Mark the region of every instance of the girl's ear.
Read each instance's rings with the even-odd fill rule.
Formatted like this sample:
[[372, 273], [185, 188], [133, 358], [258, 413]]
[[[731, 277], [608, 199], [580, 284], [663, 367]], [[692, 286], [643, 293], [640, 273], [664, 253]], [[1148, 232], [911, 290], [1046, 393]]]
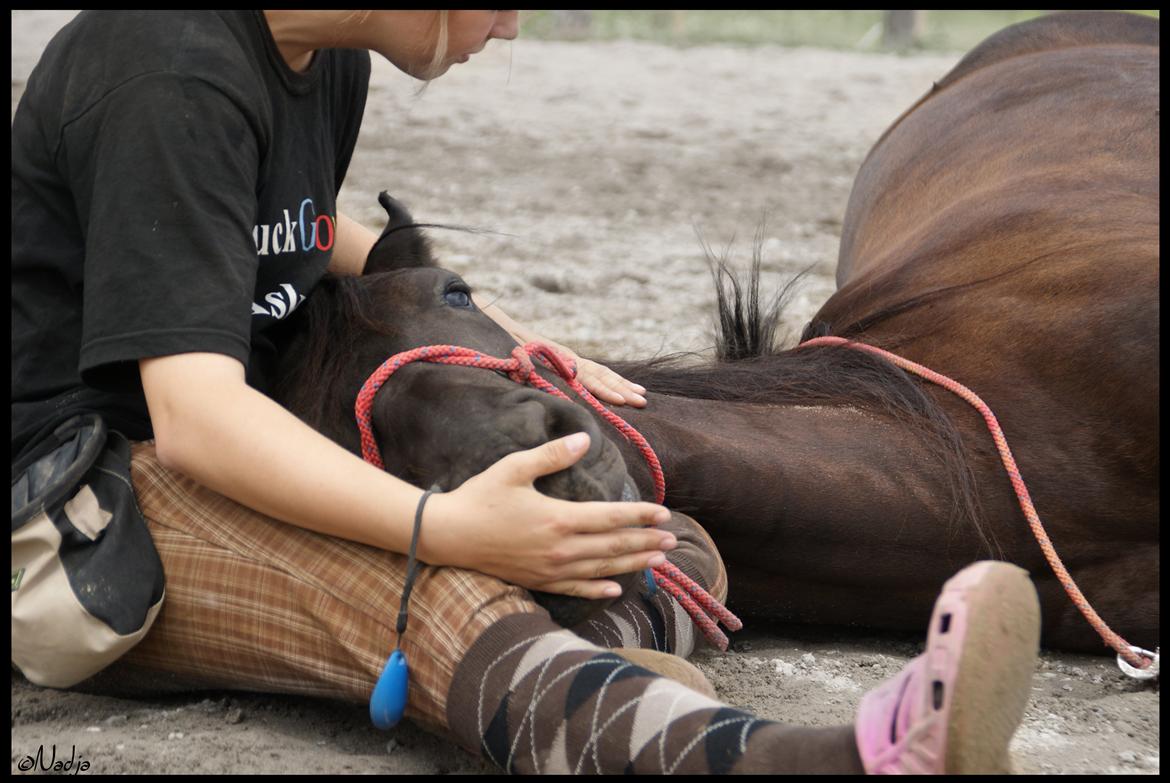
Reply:
[[389, 195], [385, 190], [379, 194], [379, 202], [387, 212], [388, 220], [386, 227], [368, 255], [363, 274], [371, 274], [418, 266], [436, 266], [429, 243], [421, 229], [415, 225], [412, 217], [404, 205]]

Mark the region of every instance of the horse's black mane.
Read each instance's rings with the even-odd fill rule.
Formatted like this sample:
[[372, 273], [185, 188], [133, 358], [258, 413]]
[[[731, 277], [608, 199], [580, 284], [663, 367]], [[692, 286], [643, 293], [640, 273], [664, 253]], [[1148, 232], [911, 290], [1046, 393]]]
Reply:
[[[688, 398], [762, 404], [851, 407], [881, 416], [890, 416], [919, 432], [939, 461], [942, 474], [949, 477], [953, 501], [952, 519], [966, 521], [976, 529], [992, 557], [1001, 550], [983, 522], [974, 476], [957, 429], [920, 380], [878, 356], [843, 346], [781, 347], [775, 344], [786, 302], [808, 269], [794, 277], [764, 307], [760, 300], [760, 254], [758, 243], [746, 285], [723, 259], [707, 255], [717, 289], [717, 309], [715, 359], [703, 361], [695, 353], [679, 353], [638, 361], [601, 361], [617, 373], [657, 393]], [[819, 321], [808, 324], [799, 341], [829, 334], [852, 337], [864, 332], [866, 326], [913, 306], [913, 302], [893, 305], [839, 329]]]

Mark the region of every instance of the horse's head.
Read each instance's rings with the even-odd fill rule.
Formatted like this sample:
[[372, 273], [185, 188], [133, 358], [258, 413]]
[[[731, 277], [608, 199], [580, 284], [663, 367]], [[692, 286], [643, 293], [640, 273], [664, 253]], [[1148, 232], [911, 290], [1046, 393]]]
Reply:
[[[381, 271], [355, 278], [326, 278], [298, 312], [284, 351], [276, 398], [315, 428], [355, 453], [362, 453], [354, 412], [355, 397], [369, 376], [391, 356], [421, 346], [446, 344], [464, 347], [507, 360], [517, 344], [513, 337], [474, 305], [469, 286], [456, 274], [435, 266], [426, 244], [399, 204], [382, 195], [391, 222], [369, 258]], [[505, 456], [581, 430], [592, 436], [589, 451], [573, 467], [536, 480], [535, 488], [548, 495], [573, 501], [639, 499], [620, 452], [585, 407], [517, 382], [497, 371], [416, 361], [397, 369], [375, 395], [371, 406], [373, 431], [385, 470], [417, 486], [452, 490]], [[540, 594], [537, 598], [562, 625], [572, 626], [603, 606], [597, 602]], [[537, 365], [540, 375], [574, 396], [556, 374]], [[619, 580], [627, 590], [635, 587], [636, 574]]]
[[[396, 370], [374, 397], [371, 418], [379, 451], [387, 470], [422, 487], [435, 483], [445, 490], [455, 488], [504, 456], [582, 430], [591, 435], [591, 447], [585, 456], [570, 469], [538, 479], [536, 487], [549, 495], [576, 500], [620, 500], [628, 480], [623, 459], [585, 407], [512, 380], [500, 371], [415, 361]], [[391, 355], [424, 345], [452, 345], [465, 347], [493, 357], [509, 359], [517, 341], [474, 305], [469, 286], [455, 273], [436, 267], [424, 267], [379, 274], [362, 280], [393, 333], [380, 341], [377, 353], [359, 349], [366, 357], [358, 376], [367, 376]], [[554, 373], [537, 366], [540, 375], [567, 390]]]

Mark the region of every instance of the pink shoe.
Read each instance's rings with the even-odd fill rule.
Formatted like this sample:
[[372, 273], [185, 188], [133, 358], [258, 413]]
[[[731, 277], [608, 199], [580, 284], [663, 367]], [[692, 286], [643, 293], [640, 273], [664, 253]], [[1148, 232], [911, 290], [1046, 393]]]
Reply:
[[1039, 606], [1036, 592], [1024, 569], [998, 561], [981, 561], [965, 568], [946, 583], [933, 609], [926, 651], [907, 665], [900, 674], [863, 696], [854, 727], [861, 760], [869, 774], [1010, 773], [1008, 746], [1028, 703], [1039, 642]]

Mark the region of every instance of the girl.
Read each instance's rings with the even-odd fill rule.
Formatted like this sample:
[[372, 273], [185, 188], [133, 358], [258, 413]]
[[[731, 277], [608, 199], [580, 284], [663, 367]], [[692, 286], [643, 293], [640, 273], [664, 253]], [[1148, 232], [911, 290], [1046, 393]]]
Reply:
[[[412, 660], [407, 716], [516, 771], [948, 771], [1003, 768], [1009, 738], [1021, 717], [1036, 644], [1034, 596], [1023, 572], [1001, 564], [975, 565], [947, 584], [924, 656], [863, 702], [856, 726], [801, 730], [761, 720], [649, 671], [673, 665], [651, 656], [615, 655], [600, 647], [625, 603], [635, 602], [648, 632], [632, 637], [685, 657], [694, 639], [665, 596], [625, 596], [596, 628], [561, 629], [531, 600], [530, 589], [597, 599], [621, 593], [610, 577], [671, 561], [722, 599], [726, 582], [714, 547], [700, 530], [650, 503], [572, 503], [543, 496], [531, 486], [537, 477], [572, 466], [590, 447], [581, 433], [510, 455], [455, 490], [432, 496], [371, 466], [313, 431], [266, 396], [277, 345], [271, 329], [304, 301], [324, 272], [360, 275], [377, 235], [335, 211], [335, 205], [361, 126], [373, 50], [415, 78], [433, 80], [497, 39], [517, 36], [516, 11], [226, 11], [83, 13], [56, 36], [33, 73], [13, 122], [13, 461], [19, 462], [73, 415], [95, 415], [132, 442], [128, 473], [166, 577], [167, 598], [144, 639], [96, 679], [124, 688], [154, 684], [293, 692], [367, 701], [396, 645]], [[644, 389], [560, 346], [578, 362], [583, 385], [610, 404], [645, 405]], [[399, 635], [394, 624], [418, 512], [423, 517], [410, 634]], [[980, 656], [995, 601], [1017, 621], [999, 656]], [[523, 343], [539, 337], [493, 306], [484, 311]]]

